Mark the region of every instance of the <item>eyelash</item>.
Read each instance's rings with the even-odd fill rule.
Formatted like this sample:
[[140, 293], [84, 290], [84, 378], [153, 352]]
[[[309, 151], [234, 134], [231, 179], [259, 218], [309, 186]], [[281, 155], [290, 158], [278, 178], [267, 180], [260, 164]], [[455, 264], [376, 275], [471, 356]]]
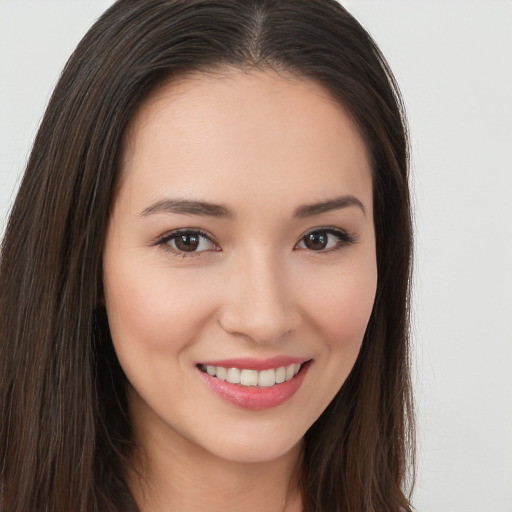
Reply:
[[[185, 228], [170, 232], [156, 240], [154, 246], [159, 246], [165, 251], [182, 258], [193, 257], [197, 257], [208, 250], [186, 252], [170, 247], [169, 242], [177, 239], [179, 235], [185, 234], [190, 235], [195, 235], [206, 240], [215, 248], [214, 251], [222, 251], [211, 235], [206, 232], [199, 229], [189, 229]], [[311, 249], [310, 252], [321, 255], [340, 250], [357, 242], [356, 236], [342, 229], [330, 227], [319, 227], [308, 231], [301, 236], [294, 248], [295, 251], [298, 245], [304, 242], [307, 236], [317, 233], [325, 233], [336, 237], [339, 239], [333, 248], [321, 249], [316, 251]], [[299, 249], [309, 250], [305, 247]]]
[[[356, 234], [354, 234], [338, 228], [328, 227], [318, 227], [304, 233], [295, 247], [304, 241], [307, 236], [317, 233], [325, 233], [337, 237], [338, 241], [333, 247], [316, 251], [312, 250], [310, 252], [321, 255], [323, 254], [327, 254], [334, 251], [340, 250], [357, 242]], [[306, 246], [304, 250], [308, 249]]]
[[193, 257], [199, 256], [203, 251], [190, 251], [192, 252], [181, 251], [170, 246], [169, 242], [176, 240], [179, 235], [195, 235], [203, 239], [206, 239], [212, 246], [218, 248], [214, 251], [221, 251], [211, 235], [206, 232], [199, 229], [190, 229], [184, 228], [166, 234], [157, 240], [154, 245], [159, 246], [165, 251], [182, 258]]

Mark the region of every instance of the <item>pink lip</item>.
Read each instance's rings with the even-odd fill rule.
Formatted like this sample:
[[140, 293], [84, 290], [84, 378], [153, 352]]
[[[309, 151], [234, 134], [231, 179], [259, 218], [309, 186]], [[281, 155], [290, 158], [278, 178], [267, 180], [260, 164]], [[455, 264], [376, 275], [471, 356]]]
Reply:
[[204, 361], [198, 364], [216, 366], [228, 368], [249, 369], [260, 371], [270, 369], [274, 369], [285, 366], [288, 366], [292, 364], [302, 364], [309, 360], [307, 358], [303, 358], [284, 356], [278, 356], [266, 359], [244, 358], [236, 358], [211, 361]]
[[[207, 385], [209, 389], [228, 402], [238, 407], [247, 409], [256, 410], [267, 409], [282, 404], [292, 397], [299, 389], [311, 364], [308, 362], [301, 367], [298, 374], [290, 380], [270, 387], [250, 387], [229, 383], [216, 378], [202, 371], [197, 366], [197, 370], [203, 382]], [[240, 366], [238, 365], [241, 360], [237, 359], [237, 364], [225, 367], [256, 369], [253, 365], [245, 366], [248, 360], [244, 360], [244, 365]], [[276, 368], [280, 366], [285, 366], [296, 363], [289, 363], [274, 365], [265, 361], [261, 363], [267, 365], [262, 369]], [[215, 366], [224, 366], [228, 362], [225, 360], [221, 362], [209, 363]], [[286, 358], [287, 361], [292, 358]]]

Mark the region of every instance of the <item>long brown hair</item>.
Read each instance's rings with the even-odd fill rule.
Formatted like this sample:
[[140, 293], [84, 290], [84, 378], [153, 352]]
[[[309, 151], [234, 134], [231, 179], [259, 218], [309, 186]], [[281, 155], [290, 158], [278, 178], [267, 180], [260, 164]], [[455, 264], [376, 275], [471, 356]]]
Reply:
[[412, 242], [408, 181], [408, 141], [403, 107], [395, 80], [376, 44], [356, 20], [334, 0], [118, 0], [89, 30], [67, 63], [44, 116], [4, 235], [0, 266], [0, 509], [5, 512], [80, 512], [137, 510], [122, 474], [133, 443], [126, 404], [125, 379], [113, 349], [101, 297], [103, 243], [113, 191], [116, 184], [122, 139], [136, 108], [158, 83], [194, 72], [206, 73], [227, 67], [266, 69], [291, 72], [322, 84], [350, 112], [364, 139], [372, 159], [378, 271], [378, 285], [374, 307], [356, 365], [332, 403], [305, 435], [302, 482], [305, 512], [394, 512], [411, 509], [403, 487], [414, 455], [414, 428], [409, 368], [408, 325]]

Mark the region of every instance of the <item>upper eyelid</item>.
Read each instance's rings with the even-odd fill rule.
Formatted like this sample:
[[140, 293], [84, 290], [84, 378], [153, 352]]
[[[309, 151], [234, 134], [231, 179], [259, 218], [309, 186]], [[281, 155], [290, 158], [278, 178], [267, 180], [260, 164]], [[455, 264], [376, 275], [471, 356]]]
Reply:
[[[201, 228], [190, 228], [179, 228], [165, 232], [163, 235], [157, 237], [157, 241], [158, 240], [175, 235], [181, 233], [197, 233], [210, 239], [213, 241], [216, 239], [212, 234], [205, 230]], [[310, 233], [317, 231], [327, 231], [336, 232], [344, 234], [349, 234], [348, 231], [342, 228], [326, 225], [327, 226], [321, 226], [311, 228], [303, 232], [298, 238], [300, 239]]]
[[345, 229], [333, 226], [320, 226], [309, 229], [304, 232], [299, 236], [299, 240], [300, 240], [309, 234], [319, 231], [324, 231], [335, 234], [345, 235], [350, 237], [354, 237], [355, 235]]

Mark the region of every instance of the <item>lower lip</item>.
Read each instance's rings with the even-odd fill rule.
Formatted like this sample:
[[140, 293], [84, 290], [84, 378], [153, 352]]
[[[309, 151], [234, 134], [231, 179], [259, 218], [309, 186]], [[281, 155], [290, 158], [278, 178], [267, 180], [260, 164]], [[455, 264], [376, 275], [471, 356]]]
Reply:
[[201, 377], [209, 388], [223, 399], [240, 408], [256, 410], [266, 409], [283, 404], [295, 394], [301, 386], [309, 366], [309, 362], [303, 364], [299, 372], [291, 380], [269, 387], [251, 387], [234, 384], [218, 379], [196, 368]]

